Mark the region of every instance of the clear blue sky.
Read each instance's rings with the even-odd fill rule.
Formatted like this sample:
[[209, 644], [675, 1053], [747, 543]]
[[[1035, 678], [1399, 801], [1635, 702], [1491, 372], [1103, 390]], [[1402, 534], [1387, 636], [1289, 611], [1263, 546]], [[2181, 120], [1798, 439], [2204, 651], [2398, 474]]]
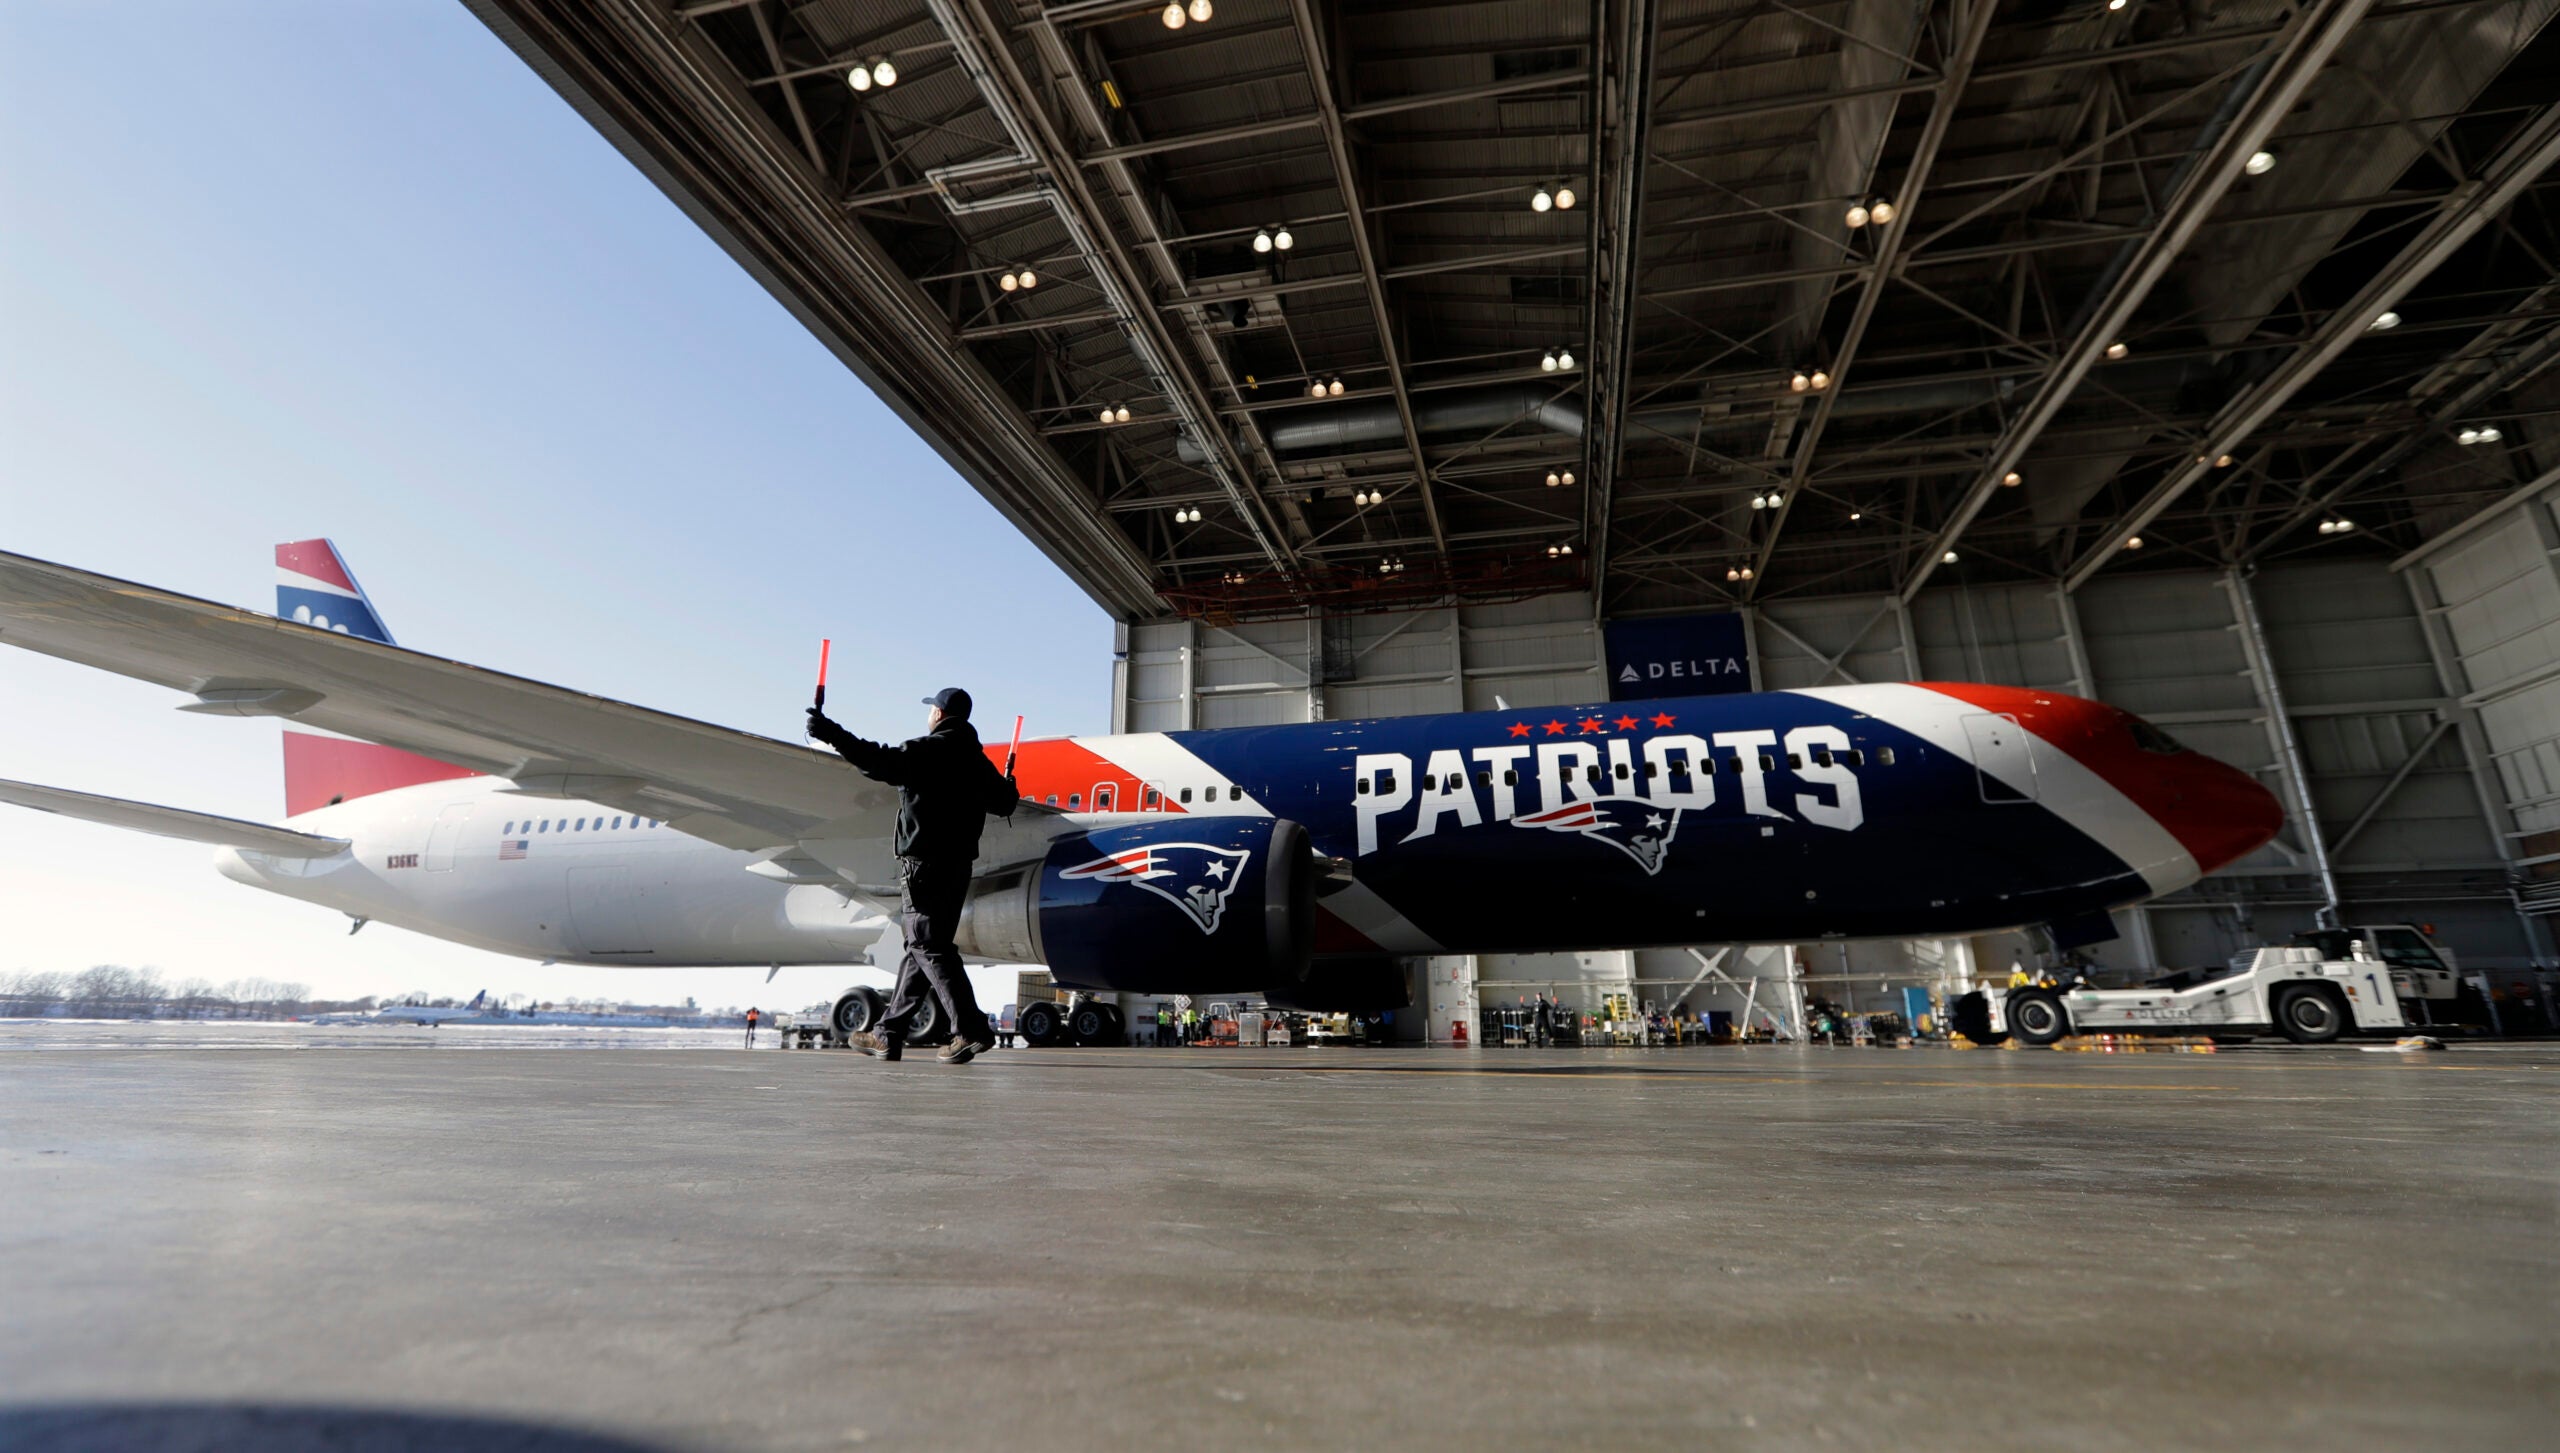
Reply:
[[[867, 735], [911, 735], [929, 689], [968, 684], [991, 720], [1024, 711], [1038, 736], [1107, 727], [1110, 621], [466, 10], [449, 0], [265, 0], [245, 6], [10, 0], [0, 23], [0, 546], [214, 599], [273, 609], [273, 543], [332, 536], [404, 645], [795, 741], [819, 636], [837, 638], [833, 709]], [[218, 879], [205, 849], [0, 807], [1, 971], [119, 962], [220, 978], [256, 973], [346, 993], [507, 987], [554, 997], [636, 988], [628, 971], [545, 969], [377, 927], [350, 939], [340, 917]], [[169, 692], [0, 647], [0, 775], [262, 819], [282, 813], [277, 726], [177, 714]], [[766, 990], [757, 973], [662, 971], [647, 991], [796, 1006], [833, 990], [842, 973], [803, 968]]]

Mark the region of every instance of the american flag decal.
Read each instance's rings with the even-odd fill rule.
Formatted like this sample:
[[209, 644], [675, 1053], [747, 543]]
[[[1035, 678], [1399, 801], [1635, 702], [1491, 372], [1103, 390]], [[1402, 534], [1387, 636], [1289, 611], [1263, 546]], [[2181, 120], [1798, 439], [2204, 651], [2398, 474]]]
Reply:
[[529, 846], [529, 839], [500, 839], [498, 846], [498, 860], [521, 860], [526, 857]]

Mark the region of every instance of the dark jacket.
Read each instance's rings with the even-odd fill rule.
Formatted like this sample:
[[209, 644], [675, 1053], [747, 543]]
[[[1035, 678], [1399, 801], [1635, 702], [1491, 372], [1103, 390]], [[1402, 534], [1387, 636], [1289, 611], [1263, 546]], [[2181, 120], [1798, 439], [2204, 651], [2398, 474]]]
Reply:
[[1019, 798], [1015, 785], [988, 760], [973, 727], [965, 720], [944, 720], [928, 734], [892, 747], [863, 739], [820, 717], [811, 730], [869, 778], [900, 788], [894, 854], [943, 866], [972, 862], [976, 855], [986, 814], [1010, 817]]

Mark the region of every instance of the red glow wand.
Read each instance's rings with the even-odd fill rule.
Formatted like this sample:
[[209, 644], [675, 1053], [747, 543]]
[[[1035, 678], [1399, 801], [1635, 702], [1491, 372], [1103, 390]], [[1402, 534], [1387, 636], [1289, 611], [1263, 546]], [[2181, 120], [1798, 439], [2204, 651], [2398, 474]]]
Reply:
[[819, 664], [813, 706], [822, 711], [826, 696], [826, 682], [831, 642], [831, 638], [822, 638], [820, 660]]
[[1023, 729], [1024, 717], [1018, 714], [1016, 720], [1004, 770], [1006, 776], [1012, 777]]

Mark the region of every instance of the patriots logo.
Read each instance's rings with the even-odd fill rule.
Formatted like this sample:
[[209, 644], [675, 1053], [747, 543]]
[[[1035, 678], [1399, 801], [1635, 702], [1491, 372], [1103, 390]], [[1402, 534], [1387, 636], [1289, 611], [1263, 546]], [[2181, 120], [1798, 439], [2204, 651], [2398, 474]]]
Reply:
[[1214, 935], [1252, 851], [1222, 848], [1202, 843], [1168, 843], [1130, 849], [1060, 871], [1064, 879], [1094, 879], [1106, 884], [1129, 883], [1178, 906], [1204, 935]]
[[1596, 801], [1581, 801], [1514, 818], [1514, 826], [1581, 834], [1606, 843], [1631, 857], [1649, 875], [1659, 874], [1681, 815], [1681, 809], [1665, 809], [1651, 803], [1629, 799], [1605, 799]]

